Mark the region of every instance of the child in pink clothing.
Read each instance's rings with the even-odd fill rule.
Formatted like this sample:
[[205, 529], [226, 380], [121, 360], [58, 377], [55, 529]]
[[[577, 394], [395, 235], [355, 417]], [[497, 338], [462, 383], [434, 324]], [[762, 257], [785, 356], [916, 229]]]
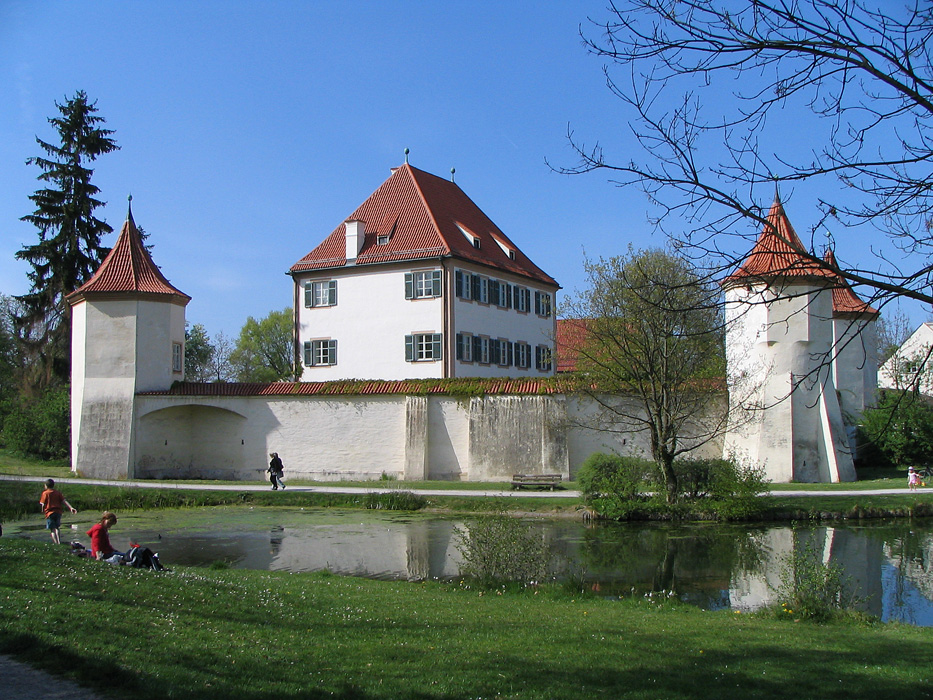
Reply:
[[911, 466], [908, 471], [908, 486], [910, 490], [916, 490], [921, 484], [920, 475], [915, 468]]

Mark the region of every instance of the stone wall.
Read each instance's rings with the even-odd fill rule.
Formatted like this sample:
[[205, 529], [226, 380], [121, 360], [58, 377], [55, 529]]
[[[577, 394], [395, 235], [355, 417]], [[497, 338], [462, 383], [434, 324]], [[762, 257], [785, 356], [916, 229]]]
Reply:
[[[286, 466], [286, 477], [322, 480], [369, 480], [386, 476], [398, 479], [433, 479], [463, 481], [507, 481], [515, 473], [558, 473], [570, 479], [585, 459], [596, 450], [647, 454], [647, 438], [642, 434], [618, 434], [591, 430], [585, 427], [594, 410], [580, 399], [557, 395], [491, 395], [476, 397], [382, 395], [298, 396], [212, 396], [140, 395], [136, 397], [135, 476], [141, 478], [189, 478], [251, 480], [264, 477], [270, 451], [278, 452]], [[721, 455], [721, 443], [706, 445], [701, 452], [708, 457]]]

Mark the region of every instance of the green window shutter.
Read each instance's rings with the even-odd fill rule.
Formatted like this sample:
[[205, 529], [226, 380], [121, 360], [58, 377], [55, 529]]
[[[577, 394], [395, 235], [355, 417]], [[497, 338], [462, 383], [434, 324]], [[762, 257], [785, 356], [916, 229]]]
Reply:
[[405, 299], [414, 299], [414, 278], [413, 273], [405, 273]]
[[442, 334], [433, 334], [432, 339], [432, 359], [436, 360], [440, 360], [442, 356]]
[[304, 342], [304, 364], [309, 367], [312, 363], [312, 347], [311, 342]]
[[330, 347], [331, 355], [331, 364], [336, 365], [337, 363], [337, 340], [331, 340], [330, 343], [331, 349]]
[[332, 279], [329, 283], [329, 305], [337, 305], [337, 281]]
[[463, 333], [456, 333], [456, 359], [462, 361], [463, 359]]
[[432, 288], [433, 296], [438, 297], [442, 296], [441, 279], [441, 270], [436, 270], [432, 272]]
[[307, 308], [313, 306], [313, 282], [306, 282], [304, 289], [304, 304]]
[[455, 270], [455, 296], [459, 298], [463, 298], [463, 272], [460, 270]]
[[414, 337], [413, 335], [405, 335], [405, 359], [408, 363], [414, 361], [415, 354]]

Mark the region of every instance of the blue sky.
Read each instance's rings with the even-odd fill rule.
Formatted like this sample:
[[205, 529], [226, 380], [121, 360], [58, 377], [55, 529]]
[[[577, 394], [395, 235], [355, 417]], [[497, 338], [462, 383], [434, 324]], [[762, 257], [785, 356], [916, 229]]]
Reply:
[[[111, 245], [126, 215], [126, 196], [132, 193], [134, 218], [150, 235], [154, 259], [173, 284], [192, 297], [187, 320], [235, 338], [245, 319], [291, 306], [289, 267], [321, 241], [401, 164], [409, 147], [411, 165], [444, 177], [455, 167], [457, 183], [536, 263], [570, 292], [584, 286], [583, 252], [594, 258], [664, 243], [647, 222], [650, 205], [640, 191], [617, 189], [601, 173], [573, 177], [556, 174], [546, 164], [575, 165], [566, 137], [568, 125], [589, 144], [599, 139], [618, 160], [638, 154], [620, 104], [605, 87], [601, 60], [587, 54], [578, 35], [580, 24], [603, 13], [603, 2], [429, 2], [113, 2], [0, 0], [0, 79], [5, 87], [0, 123], [0, 294], [27, 292], [26, 265], [12, 259], [17, 249], [36, 240], [36, 229], [18, 219], [29, 212], [39, 170], [24, 161], [40, 153], [35, 137], [55, 141], [47, 118], [56, 114], [55, 106], [83, 88], [94, 101], [122, 149], [96, 162], [94, 181], [108, 205], [97, 213], [116, 230], [104, 243]], [[797, 192], [787, 211], [799, 233], [815, 218], [815, 193]], [[840, 240], [838, 258], [853, 255]]]

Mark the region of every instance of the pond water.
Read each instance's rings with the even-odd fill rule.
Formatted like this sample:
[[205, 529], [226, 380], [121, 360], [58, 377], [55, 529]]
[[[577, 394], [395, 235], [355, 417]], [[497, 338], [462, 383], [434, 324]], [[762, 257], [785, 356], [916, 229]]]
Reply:
[[[805, 550], [840, 568], [848, 590], [859, 599], [858, 608], [883, 619], [933, 627], [933, 523], [896, 522], [812, 527], [769, 526], [621, 524], [585, 525], [577, 521], [534, 519], [529, 521], [556, 554], [554, 577], [576, 576], [605, 595], [642, 595], [649, 592], [673, 591], [678, 597], [707, 609], [753, 610], [774, 601], [791, 553]], [[122, 514], [110, 537], [118, 549], [133, 541], [153, 548], [166, 565], [207, 566], [221, 561], [233, 568], [302, 572], [328, 570], [338, 574], [402, 580], [456, 579], [461, 561], [458, 534], [470, 521], [418, 515], [394, 515], [389, 513], [244, 507]], [[5, 535], [47, 538], [43, 520], [5, 524]], [[92, 523], [67, 514], [61, 538], [89, 543], [84, 533]]]

